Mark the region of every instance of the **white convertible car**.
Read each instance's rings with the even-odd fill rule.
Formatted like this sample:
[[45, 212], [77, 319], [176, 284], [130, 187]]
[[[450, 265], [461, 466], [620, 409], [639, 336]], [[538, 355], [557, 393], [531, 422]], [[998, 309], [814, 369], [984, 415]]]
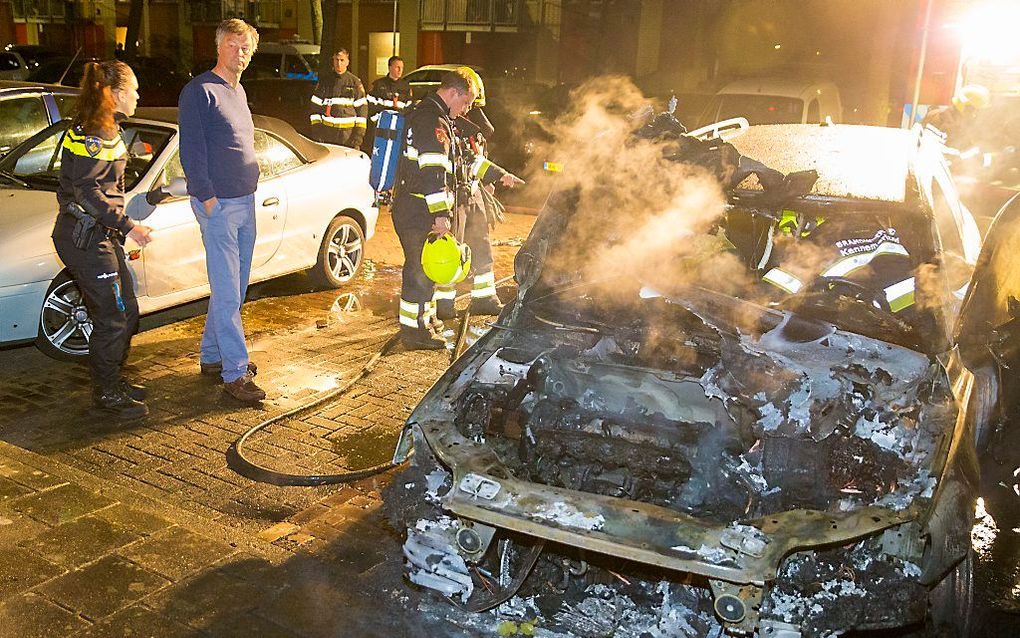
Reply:
[[[365, 241], [374, 235], [378, 212], [368, 178], [370, 160], [359, 151], [311, 142], [282, 121], [255, 115], [255, 145], [261, 176], [255, 196], [258, 233], [251, 276], [252, 283], [307, 269], [319, 285], [336, 288], [354, 277], [363, 263]], [[69, 122], [65, 120], [48, 127], [11, 151], [0, 164], [0, 344], [34, 341], [45, 354], [67, 360], [87, 355], [92, 324], [78, 289], [56, 254], [50, 235], [57, 211], [55, 193], [60, 166], [60, 142]], [[131, 152], [125, 176], [127, 214], [154, 229], [154, 240], [142, 250], [129, 239], [125, 248], [134, 276], [142, 315], [208, 296], [209, 290], [201, 234], [189, 203], [178, 153], [177, 108], [142, 109], [124, 123], [124, 138]]]

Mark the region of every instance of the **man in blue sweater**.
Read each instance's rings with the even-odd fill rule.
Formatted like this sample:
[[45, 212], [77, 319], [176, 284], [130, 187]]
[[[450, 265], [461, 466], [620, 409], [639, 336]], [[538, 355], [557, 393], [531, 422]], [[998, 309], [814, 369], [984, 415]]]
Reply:
[[239, 81], [257, 46], [259, 37], [255, 28], [238, 19], [229, 19], [220, 23], [216, 31], [217, 63], [213, 69], [196, 77], [182, 90], [179, 100], [180, 156], [194, 213], [200, 226], [204, 245], [211, 295], [201, 347], [200, 364], [202, 374], [219, 374], [229, 395], [245, 403], [261, 402], [267, 394], [252, 381], [256, 369], [249, 359], [240, 313], [248, 284], [256, 236], [254, 196], [259, 176], [254, 146], [254, 127], [245, 92]]

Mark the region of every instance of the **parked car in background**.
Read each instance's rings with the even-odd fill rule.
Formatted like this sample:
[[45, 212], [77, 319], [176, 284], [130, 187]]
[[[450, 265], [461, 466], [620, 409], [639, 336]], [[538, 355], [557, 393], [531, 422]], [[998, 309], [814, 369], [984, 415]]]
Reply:
[[0, 80], [0, 157], [34, 134], [61, 119], [70, 115], [77, 101], [78, 89], [59, 85], [50, 85], [36, 83]]
[[315, 82], [318, 78], [320, 46], [304, 42], [260, 42], [256, 52], [244, 74], [244, 78], [251, 79], [280, 78], [309, 80]]
[[27, 63], [18, 52], [6, 50], [0, 51], [0, 79], [7, 80], [23, 80], [27, 78], [29, 74], [29, 68]]
[[[144, 106], [176, 106], [180, 91], [191, 78], [189, 74], [178, 70], [175, 62], [169, 58], [140, 56], [126, 61], [135, 73], [139, 83], [139, 105]], [[30, 81], [61, 84], [65, 86], [76, 87], [80, 86], [86, 63], [100, 61], [96, 58], [74, 58], [63, 56], [49, 58], [40, 64], [29, 76]]]
[[843, 115], [839, 89], [832, 82], [819, 82], [782, 78], [764, 78], [737, 81], [727, 85], [718, 91], [702, 112], [698, 126], [744, 116], [750, 125], [765, 124], [821, 123], [830, 120], [834, 123], [841, 123]]
[[24, 60], [26, 67], [30, 73], [40, 66], [42, 63], [54, 58], [64, 56], [59, 52], [41, 45], [15, 44], [9, 44], [4, 47], [3, 51], [16, 53]]
[[472, 65], [458, 64], [439, 64], [435, 65], [426, 65], [418, 68], [403, 76], [411, 87], [412, 99], [416, 101], [440, 86], [443, 74], [450, 71], [466, 66], [470, 66], [483, 78], [483, 82], [489, 82], [481, 69]]
[[241, 79], [252, 113], [281, 119], [303, 134], [309, 129], [309, 111], [310, 99], [316, 83], [310, 80], [277, 78], [261, 78]]
[[[368, 180], [369, 160], [359, 151], [314, 143], [296, 133], [287, 123], [255, 115], [255, 148], [261, 176], [255, 196], [258, 228], [251, 278], [255, 282], [306, 269], [319, 286], [337, 287], [355, 277], [364, 261], [365, 242], [374, 235], [378, 212]], [[0, 196], [4, 200], [0, 222], [0, 343], [33, 342], [45, 353], [56, 358], [75, 359], [87, 355], [92, 324], [79, 289], [55, 253], [50, 235], [57, 211], [54, 194], [59, 174], [61, 141], [69, 122], [63, 120], [41, 131], [0, 160]], [[143, 315], [209, 295], [203, 243], [186, 191], [186, 182], [178, 156], [177, 108], [142, 108], [123, 124], [123, 136], [130, 151], [125, 177], [127, 215], [154, 228], [154, 241], [143, 250], [129, 241], [126, 246]]]

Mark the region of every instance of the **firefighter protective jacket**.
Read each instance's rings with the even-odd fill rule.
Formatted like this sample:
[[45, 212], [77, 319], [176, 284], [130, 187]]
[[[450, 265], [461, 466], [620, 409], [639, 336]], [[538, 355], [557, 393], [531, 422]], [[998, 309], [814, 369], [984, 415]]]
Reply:
[[86, 135], [79, 125], [67, 130], [62, 143], [60, 176], [56, 195], [61, 212], [68, 203], [77, 203], [96, 219], [100, 225], [126, 235], [136, 224], [124, 214], [124, 173], [129, 154], [120, 132], [110, 139], [92, 135]]
[[456, 182], [454, 168], [460, 161], [448, 108], [436, 94], [432, 93], [419, 102], [408, 114], [403, 152], [398, 169], [396, 184], [397, 189], [424, 200], [430, 214], [450, 216], [455, 204]]
[[[813, 216], [809, 222], [792, 211], [784, 210], [781, 219], [769, 232], [759, 266], [763, 272], [762, 280], [786, 293], [795, 294], [803, 290], [815, 279], [850, 279], [881, 296], [891, 312], [898, 313], [915, 304], [915, 281], [911, 256], [902, 242], [898, 232], [888, 219], [867, 220], [857, 217], [852, 227]], [[795, 243], [809, 242], [814, 247], [797, 249]]]
[[482, 127], [471, 116], [476, 115], [487, 127], [490, 132], [492, 128], [481, 109], [474, 109], [466, 116], [458, 118], [454, 123], [454, 127], [459, 148], [459, 156], [460, 166], [465, 167], [463, 172], [473, 192], [479, 184], [487, 186], [493, 184], [503, 178], [507, 171], [486, 158], [486, 142]]
[[367, 97], [370, 118], [374, 120], [376, 115], [383, 110], [394, 110], [403, 112], [411, 106], [411, 91], [409, 83], [403, 78], [394, 80], [387, 75], [375, 80]]
[[313, 137], [318, 141], [358, 148], [361, 144], [367, 127], [367, 107], [368, 103], [362, 82], [353, 74], [348, 71], [341, 74], [331, 73], [319, 80], [311, 98], [309, 118]]

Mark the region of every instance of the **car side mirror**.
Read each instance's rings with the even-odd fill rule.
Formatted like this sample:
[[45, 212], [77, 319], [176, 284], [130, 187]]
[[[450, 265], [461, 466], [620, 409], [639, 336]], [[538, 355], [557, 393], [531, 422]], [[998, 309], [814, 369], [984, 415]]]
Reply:
[[164, 185], [150, 191], [146, 195], [146, 201], [151, 205], [155, 206], [170, 198], [187, 197], [187, 183], [185, 178], [181, 177], [176, 177], [171, 180], [169, 184]]

